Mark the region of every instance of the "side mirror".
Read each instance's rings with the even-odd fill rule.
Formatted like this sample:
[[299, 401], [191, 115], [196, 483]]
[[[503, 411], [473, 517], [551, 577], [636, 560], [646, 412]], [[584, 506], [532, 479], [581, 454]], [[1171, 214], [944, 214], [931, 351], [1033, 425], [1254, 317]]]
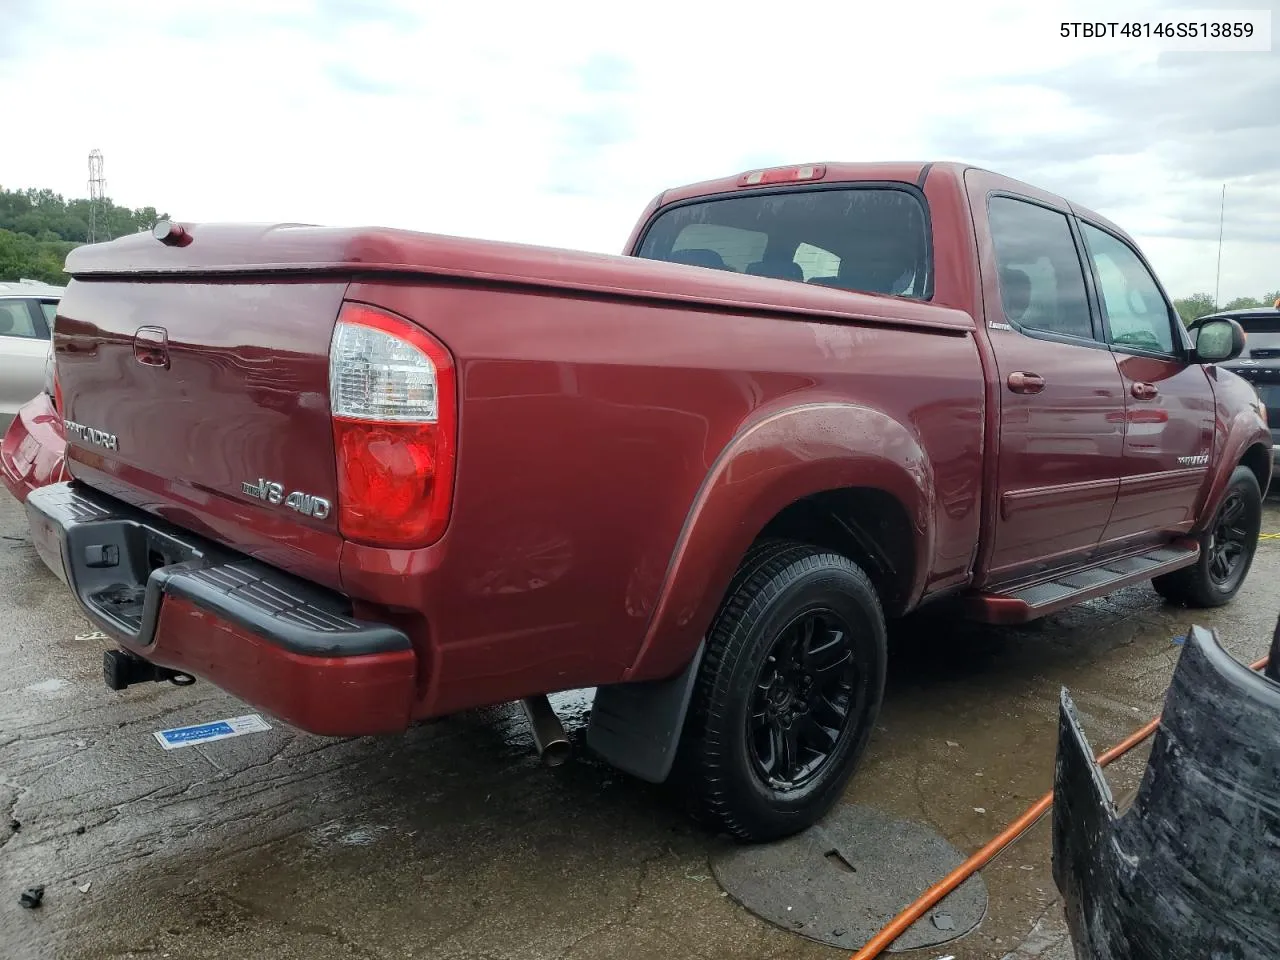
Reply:
[[1223, 318], [1196, 321], [1191, 328], [1197, 361], [1203, 363], [1217, 363], [1229, 361], [1239, 356], [1244, 351], [1246, 339], [1245, 332], [1238, 322]]

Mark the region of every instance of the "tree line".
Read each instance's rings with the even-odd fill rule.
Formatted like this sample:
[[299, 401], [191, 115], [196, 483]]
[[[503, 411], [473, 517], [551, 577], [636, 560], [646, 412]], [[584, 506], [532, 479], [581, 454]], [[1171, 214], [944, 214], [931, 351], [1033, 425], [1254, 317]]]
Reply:
[[[0, 188], [0, 281], [28, 278], [64, 286], [70, 279], [63, 269], [66, 256], [73, 248], [88, 241], [91, 201], [83, 198], [69, 200], [49, 189], [8, 190]], [[99, 213], [97, 230], [100, 237], [117, 237], [150, 229], [157, 221], [169, 218], [152, 207], [133, 209], [116, 205], [108, 199]]]
[[1188, 297], [1175, 299], [1174, 306], [1184, 323], [1189, 323], [1195, 319], [1215, 312], [1277, 306], [1280, 299], [1280, 289], [1264, 294], [1262, 298], [1242, 297], [1234, 299], [1219, 307], [1215, 303], [1213, 295], [1206, 293], [1199, 293]]

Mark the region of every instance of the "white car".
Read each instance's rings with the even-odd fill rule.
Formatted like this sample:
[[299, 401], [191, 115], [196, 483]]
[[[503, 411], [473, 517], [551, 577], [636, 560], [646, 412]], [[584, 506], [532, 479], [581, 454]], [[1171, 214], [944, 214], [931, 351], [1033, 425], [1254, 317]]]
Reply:
[[0, 282], [0, 433], [6, 430], [19, 408], [45, 389], [46, 367], [51, 347], [51, 336], [57, 305], [65, 289], [36, 281], [23, 279], [16, 282]]

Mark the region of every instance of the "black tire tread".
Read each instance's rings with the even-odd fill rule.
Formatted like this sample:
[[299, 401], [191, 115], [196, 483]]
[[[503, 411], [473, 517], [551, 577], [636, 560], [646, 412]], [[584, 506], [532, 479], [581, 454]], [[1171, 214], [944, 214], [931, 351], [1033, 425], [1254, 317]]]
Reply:
[[[1152, 586], [1160, 596], [1169, 602], [1195, 609], [1208, 609], [1225, 605], [1232, 601], [1247, 578], [1248, 568], [1234, 591], [1225, 594], [1210, 582], [1207, 572], [1207, 559], [1202, 555], [1198, 563], [1152, 579]], [[1260, 511], [1262, 504], [1261, 491], [1255, 475], [1247, 466], [1239, 465], [1235, 469], [1224, 493], [1241, 483], [1252, 492]], [[1251, 567], [1256, 540], [1246, 561]]]
[[[732, 580], [709, 633], [694, 692], [693, 703], [682, 744], [683, 759], [681, 780], [690, 793], [696, 819], [741, 841], [767, 839], [759, 825], [747, 822], [720, 770], [727, 761], [727, 746], [709, 723], [713, 712], [724, 708], [738, 658], [745, 655], [744, 642], [751, 625], [795, 576], [836, 565], [857, 579], [875, 605], [875, 612], [883, 623], [883, 615], [876, 592], [865, 572], [845, 556], [799, 542], [784, 540], [763, 540], [749, 549]], [[780, 576], [790, 570], [794, 575], [781, 581]]]

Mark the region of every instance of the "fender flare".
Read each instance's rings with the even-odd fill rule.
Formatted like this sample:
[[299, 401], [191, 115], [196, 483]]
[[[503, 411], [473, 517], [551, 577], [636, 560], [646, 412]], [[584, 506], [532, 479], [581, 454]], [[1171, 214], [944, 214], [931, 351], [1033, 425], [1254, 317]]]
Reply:
[[767, 523], [790, 505], [810, 495], [841, 488], [859, 487], [876, 488], [894, 497], [904, 507], [912, 528], [914, 565], [907, 594], [910, 605], [922, 594], [933, 551], [935, 497], [933, 468], [913, 431], [883, 412], [867, 406], [843, 403], [814, 403], [765, 414], [739, 431], [717, 457], [693, 502], [675, 546], [654, 611], [634, 662], [624, 675], [626, 681], [661, 679], [677, 673], [689, 663], [706, 633], [742, 557]]
[[[1232, 474], [1250, 448], [1255, 445], [1265, 446], [1267, 451], [1266, 462], [1270, 471], [1272, 462], [1271, 449], [1272, 441], [1269, 429], [1261, 426], [1257, 417], [1250, 411], [1241, 411], [1229, 424], [1217, 464], [1203, 501], [1199, 516], [1191, 533], [1200, 535], [1208, 527], [1216, 513]], [[1267, 485], [1263, 485], [1263, 497], [1267, 492]]]

